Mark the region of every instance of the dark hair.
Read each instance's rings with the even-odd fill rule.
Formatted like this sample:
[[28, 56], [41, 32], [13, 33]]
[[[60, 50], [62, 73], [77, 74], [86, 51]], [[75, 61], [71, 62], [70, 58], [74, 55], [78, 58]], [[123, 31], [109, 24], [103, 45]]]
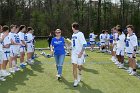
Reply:
[[3, 32], [7, 31], [8, 29], [9, 31], [9, 27], [6, 25], [4, 25], [2, 29]]
[[23, 25], [21, 25], [19, 29], [19, 31], [20, 31], [27, 26]]
[[102, 33], [105, 33], [105, 30], [102, 30]]
[[131, 28], [134, 32], [134, 26], [132, 25], [127, 25], [127, 28]]
[[122, 33], [123, 31], [123, 29], [117, 29], [119, 30], [117, 31]]
[[32, 30], [34, 29], [32, 27], [28, 27], [27, 30], [28, 33], [31, 29]]
[[79, 30], [79, 24], [76, 22], [75, 21], [72, 25], [72, 26], [75, 30]]

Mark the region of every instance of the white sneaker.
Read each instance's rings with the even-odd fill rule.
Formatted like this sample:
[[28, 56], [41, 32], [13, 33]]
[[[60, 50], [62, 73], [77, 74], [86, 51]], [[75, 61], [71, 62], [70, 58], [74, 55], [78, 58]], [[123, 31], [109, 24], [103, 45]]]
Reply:
[[20, 69], [17, 65], [16, 67], [14, 67], [15, 72], [20, 71]]
[[132, 71], [129, 75], [134, 76], [138, 73], [134, 72], [136, 71]]
[[123, 69], [124, 68], [124, 64], [120, 64], [118, 67], [119, 69]]
[[113, 64], [119, 65], [119, 62], [117, 61]]
[[74, 85], [72, 86], [77, 87], [78, 85], [78, 80], [75, 80], [74, 83]]
[[0, 77], [0, 81], [5, 81], [7, 80], [3, 78], [5, 77]]
[[15, 73], [15, 70], [13, 68], [9, 68], [9, 72], [11, 73]]
[[61, 79], [61, 75], [55, 75], [57, 76], [57, 80], [60, 80]]
[[2, 70], [2, 76], [6, 77], [11, 75], [12, 74], [6, 71], [7, 70]]
[[76, 81], [80, 82], [81, 80], [81, 75], [78, 74], [78, 80]]

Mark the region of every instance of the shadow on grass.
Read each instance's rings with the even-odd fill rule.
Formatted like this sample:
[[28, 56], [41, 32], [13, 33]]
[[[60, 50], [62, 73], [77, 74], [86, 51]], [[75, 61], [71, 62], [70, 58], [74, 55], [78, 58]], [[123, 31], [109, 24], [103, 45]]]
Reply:
[[79, 93], [103, 93], [101, 90], [97, 89], [92, 89], [89, 85], [88, 86], [85, 82], [81, 81], [79, 86], [78, 84], [78, 87], [73, 87], [73, 82], [69, 82], [64, 78], [62, 76], [62, 81], [60, 82], [62, 82], [69, 87], [65, 89], [67, 89], [79, 91]]
[[41, 67], [42, 64], [41, 61], [35, 59], [34, 61], [34, 65], [30, 65], [32, 70], [35, 71], [42, 73], [44, 72], [44, 68]]
[[35, 75], [31, 69], [26, 68], [21, 71], [17, 72], [11, 76], [7, 77], [5, 82], [0, 82], [0, 93], [8, 93], [10, 91], [14, 91], [18, 90], [16, 87], [16, 85], [19, 85], [26, 86], [25, 82], [24, 84], [25, 81], [29, 80], [28, 77], [29, 76], [36, 76], [36, 73]]
[[83, 67], [83, 71], [89, 72], [95, 74], [99, 74], [97, 70], [87, 68]]
[[31, 68], [30, 70], [27, 65], [27, 68], [22, 69], [24, 70], [19, 71], [12, 75], [8, 77], [6, 77], [6, 81], [4, 82], [0, 81], [0, 93], [9, 93], [9, 91], [16, 91], [19, 89], [15, 86], [19, 85], [26, 86], [26, 83], [23, 82], [28, 81], [30, 76], [38, 76], [32, 71], [37, 71], [41, 73], [44, 72], [42, 67], [41, 66], [41, 62], [37, 60], [35, 60], [35, 64], [33, 65], [31, 65], [30, 64]]

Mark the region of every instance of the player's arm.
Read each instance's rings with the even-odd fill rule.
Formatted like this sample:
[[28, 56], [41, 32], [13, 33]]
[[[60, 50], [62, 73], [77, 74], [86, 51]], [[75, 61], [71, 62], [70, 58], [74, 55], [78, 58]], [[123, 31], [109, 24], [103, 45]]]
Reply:
[[0, 42], [3, 42], [4, 38], [9, 34], [5, 33], [0, 37]]
[[85, 49], [87, 45], [87, 43], [85, 39], [84, 34], [81, 34], [81, 36], [79, 40], [80, 40], [82, 47], [82, 49], [80, 53], [82, 55], [85, 50]]

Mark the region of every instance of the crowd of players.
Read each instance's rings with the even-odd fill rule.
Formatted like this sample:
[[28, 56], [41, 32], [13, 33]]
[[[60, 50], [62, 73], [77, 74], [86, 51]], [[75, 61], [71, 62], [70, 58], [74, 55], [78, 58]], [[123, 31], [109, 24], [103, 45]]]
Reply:
[[[19, 26], [19, 27], [15, 25], [11, 25], [9, 28], [7, 25], [1, 26], [0, 24], [0, 79], [1, 81], [5, 81], [6, 79], [4, 78], [18, 71], [22, 68], [26, 67], [27, 63], [29, 64], [33, 64], [34, 60], [33, 56], [34, 52], [34, 38], [33, 33], [34, 31], [32, 27], [27, 27], [24, 25]], [[20, 64], [17, 63], [17, 60], [18, 56], [20, 60]], [[27, 49], [27, 60], [25, 60], [25, 55]]]
[[[120, 26], [121, 25], [118, 25], [116, 26], [111, 29], [111, 33], [109, 34], [107, 30], [103, 30], [99, 37], [100, 41], [100, 45], [99, 45], [101, 53], [102, 52], [107, 52], [111, 53], [112, 57], [111, 59], [114, 63], [115, 64], [119, 67], [118, 68], [122, 69], [126, 69], [126, 67], [124, 65], [125, 62], [124, 61], [125, 53], [128, 58], [128, 61], [129, 67], [127, 71], [128, 71], [129, 75], [137, 75], [136, 70], [137, 66], [136, 57], [136, 52], [138, 49], [138, 43], [136, 34], [135, 34], [133, 25], [127, 25], [126, 27], [126, 31], [123, 30]], [[95, 39], [97, 35], [96, 35], [93, 33], [91, 33], [89, 37], [90, 38], [91, 50], [93, 50], [93, 46], [95, 46]]]

